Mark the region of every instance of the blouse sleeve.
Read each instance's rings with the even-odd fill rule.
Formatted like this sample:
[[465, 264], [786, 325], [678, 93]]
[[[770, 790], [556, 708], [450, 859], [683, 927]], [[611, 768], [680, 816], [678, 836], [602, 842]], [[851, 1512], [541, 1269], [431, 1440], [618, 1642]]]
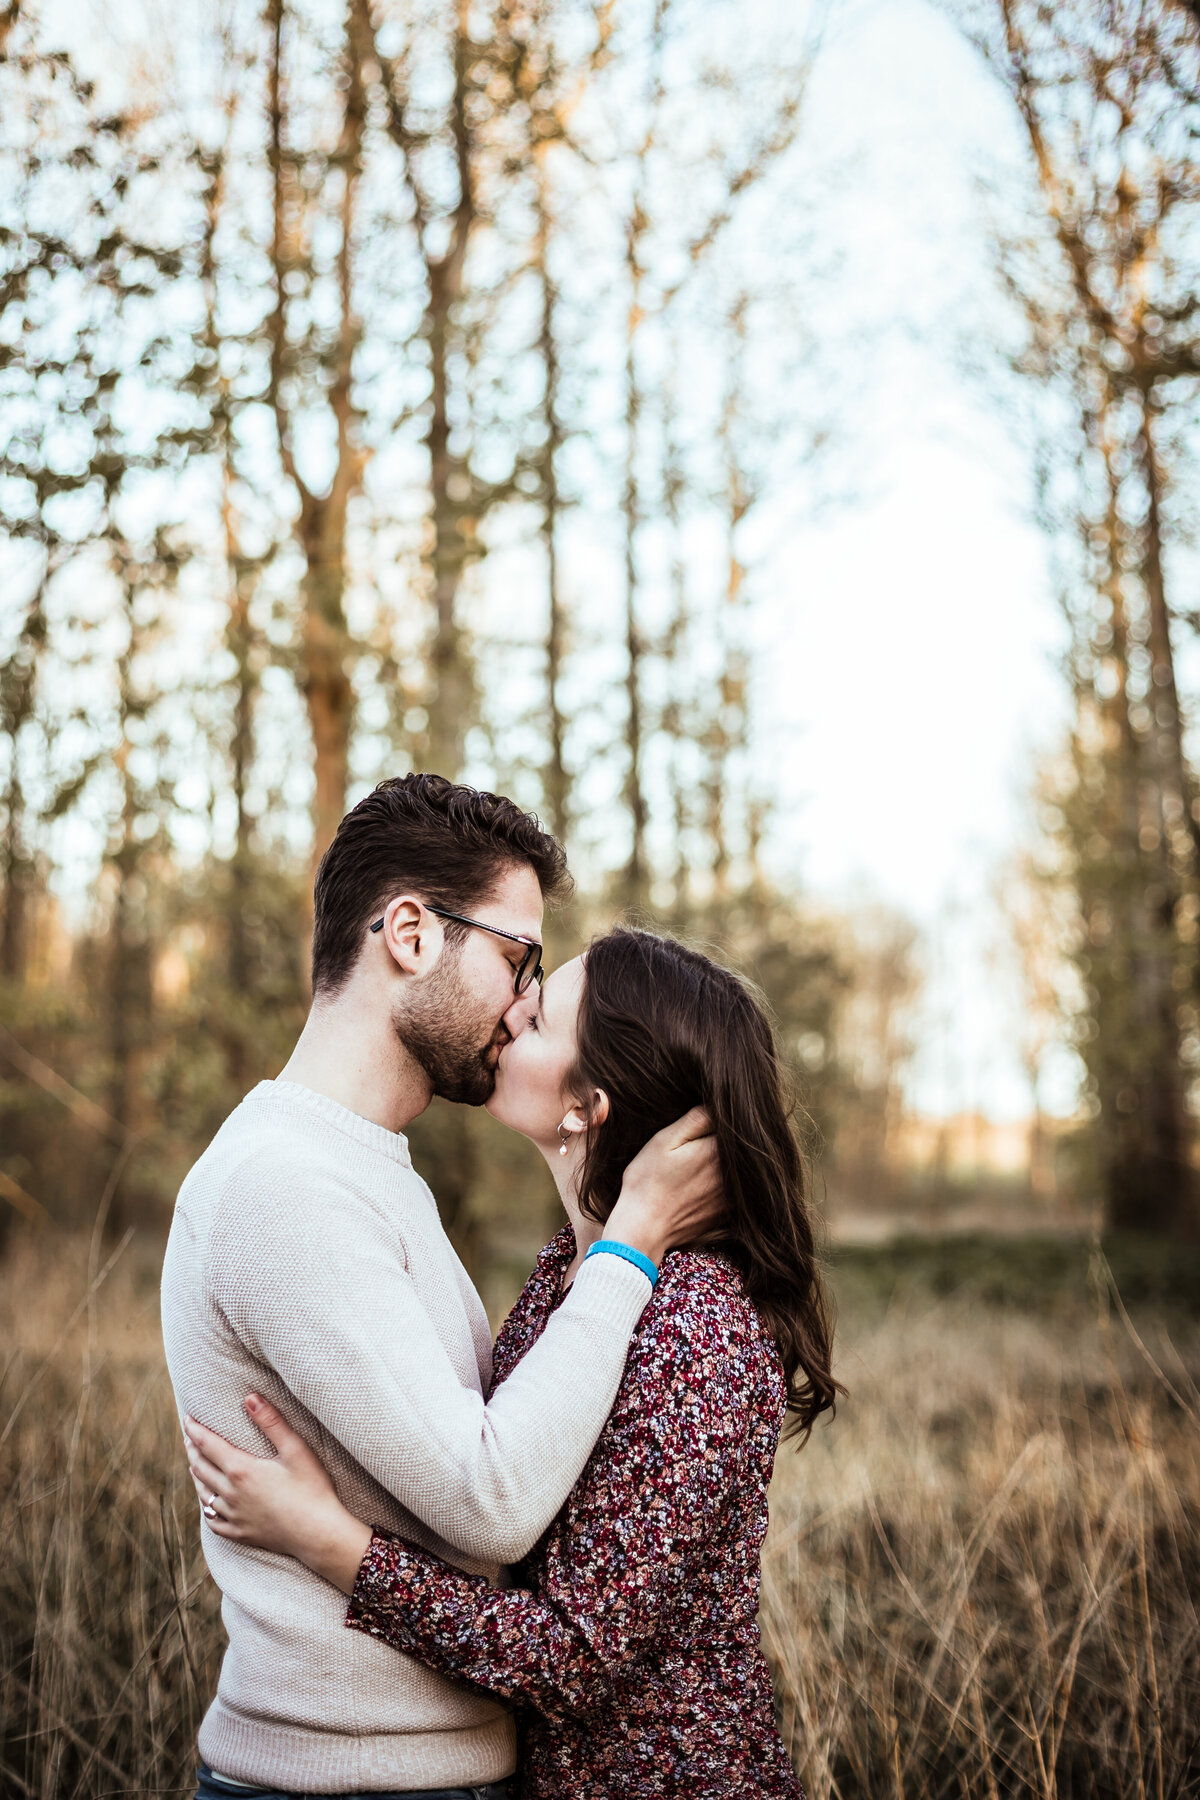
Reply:
[[607, 1702], [614, 1674], [661, 1628], [666, 1605], [687, 1576], [692, 1551], [703, 1542], [733, 1480], [750, 1427], [751, 1365], [765, 1354], [761, 1341], [751, 1341], [718, 1283], [689, 1282], [654, 1308], [634, 1349], [608, 1426], [549, 1538], [539, 1590], [496, 1588], [378, 1530], [360, 1569], [346, 1622], [449, 1676], [554, 1718], [586, 1717]]
[[575, 1248], [573, 1231], [568, 1224], [544, 1247], [524, 1287], [497, 1333], [492, 1352], [492, 1393], [508, 1377], [543, 1330], [559, 1297], [561, 1268], [570, 1260]]

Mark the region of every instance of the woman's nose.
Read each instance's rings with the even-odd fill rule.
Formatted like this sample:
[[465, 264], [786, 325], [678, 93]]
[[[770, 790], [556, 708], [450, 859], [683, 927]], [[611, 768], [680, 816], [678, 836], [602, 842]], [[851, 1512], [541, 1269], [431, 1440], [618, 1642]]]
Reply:
[[535, 984], [531, 991], [516, 997], [503, 1017], [503, 1022], [513, 1039], [517, 1037], [529, 1022], [538, 1005], [538, 992]]

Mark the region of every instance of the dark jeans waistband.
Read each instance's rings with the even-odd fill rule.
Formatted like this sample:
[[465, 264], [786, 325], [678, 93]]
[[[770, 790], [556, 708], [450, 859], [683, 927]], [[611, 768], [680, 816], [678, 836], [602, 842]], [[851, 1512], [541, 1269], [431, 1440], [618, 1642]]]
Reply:
[[302, 1796], [274, 1788], [252, 1787], [225, 1781], [202, 1761], [200, 1765], [195, 1800], [517, 1800], [515, 1778], [509, 1778], [488, 1784], [428, 1790], [382, 1790], [342, 1795]]

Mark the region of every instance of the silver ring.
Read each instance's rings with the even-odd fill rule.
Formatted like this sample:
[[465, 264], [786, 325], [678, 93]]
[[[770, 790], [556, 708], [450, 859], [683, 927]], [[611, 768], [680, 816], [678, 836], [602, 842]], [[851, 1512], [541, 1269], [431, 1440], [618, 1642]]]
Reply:
[[216, 1506], [216, 1496], [214, 1493], [202, 1506], [202, 1513], [210, 1520], [215, 1519], [219, 1516]]

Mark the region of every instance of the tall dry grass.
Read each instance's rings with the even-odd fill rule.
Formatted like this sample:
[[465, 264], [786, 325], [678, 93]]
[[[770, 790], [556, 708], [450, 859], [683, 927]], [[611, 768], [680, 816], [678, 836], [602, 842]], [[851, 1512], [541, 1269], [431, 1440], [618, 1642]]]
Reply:
[[865, 1330], [851, 1327], [841, 1373], [853, 1392], [842, 1416], [797, 1458], [779, 1457], [764, 1574], [763, 1632], [783, 1700], [786, 1728], [811, 1800], [1008, 1800], [1177, 1800], [1200, 1791], [1200, 1402], [1195, 1328], [1182, 1325], [1174, 1342], [1151, 1324], [1122, 1317], [1046, 1317], [914, 1297]]
[[[1144, 1321], [1145, 1355], [1117, 1317], [1106, 1329], [1092, 1312], [1053, 1318], [926, 1298], [880, 1307], [857, 1302], [844, 1308], [842, 1373], [853, 1391], [837, 1421], [797, 1457], [781, 1452], [764, 1573], [764, 1628], [795, 1758], [813, 1800], [1008, 1800], [1008, 1796], [1173, 1800], [1200, 1792], [1200, 1420], [1193, 1375], [1200, 1370], [1200, 1344], [1187, 1327], [1171, 1347]], [[196, 1726], [216, 1679], [221, 1637], [214, 1592], [205, 1577], [158, 1339], [154, 1250], [132, 1243], [109, 1269], [89, 1245], [14, 1240], [0, 1271], [0, 1706], [0, 1794], [52, 1798], [190, 1792]]]
[[0, 1658], [0, 1794], [53, 1800], [76, 1796], [166, 1794], [192, 1791], [195, 1731], [216, 1681], [221, 1641], [217, 1600], [199, 1552], [193, 1498], [162, 1358], [154, 1260], [127, 1243], [111, 1268], [86, 1242], [15, 1240], [0, 1272]]

